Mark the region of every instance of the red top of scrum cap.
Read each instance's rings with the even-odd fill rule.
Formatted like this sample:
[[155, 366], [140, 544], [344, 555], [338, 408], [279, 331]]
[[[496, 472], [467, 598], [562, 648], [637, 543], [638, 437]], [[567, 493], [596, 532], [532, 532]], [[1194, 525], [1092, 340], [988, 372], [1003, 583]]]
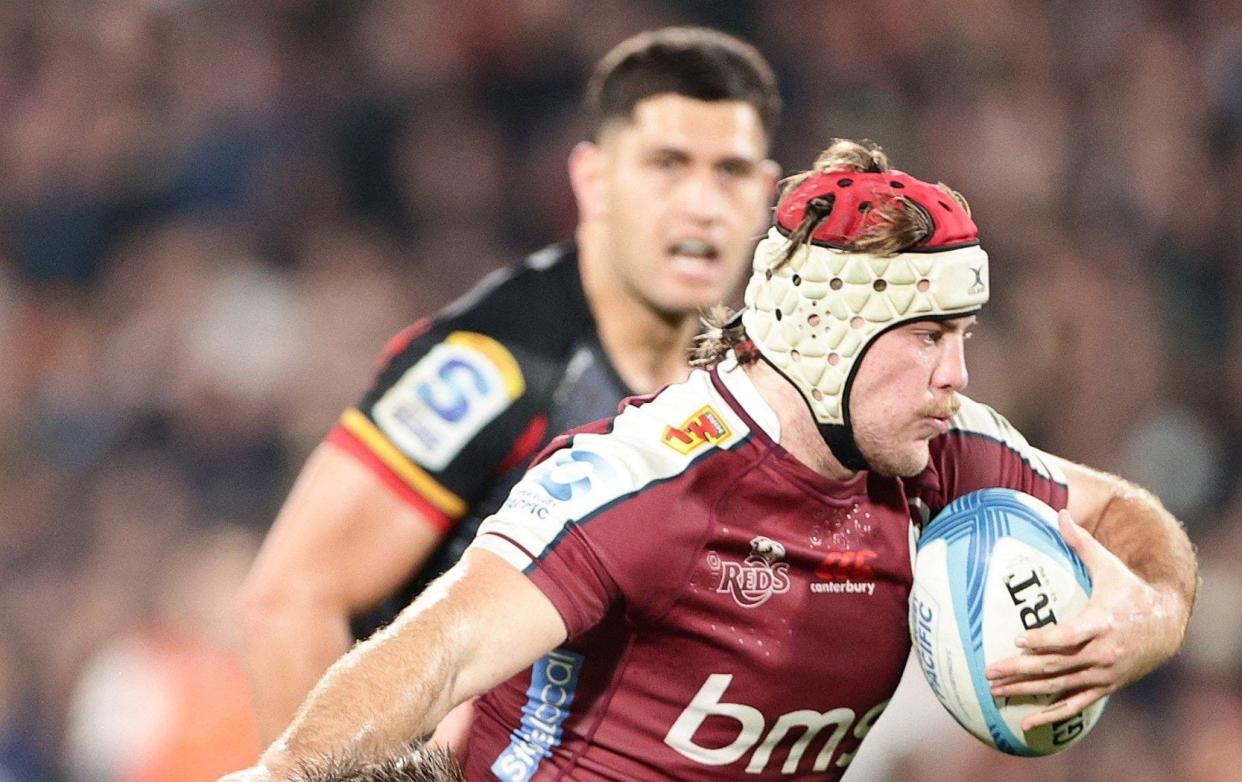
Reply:
[[902, 171], [891, 170], [878, 173], [865, 173], [849, 171], [820, 172], [813, 174], [795, 188], [779, 205], [776, 216], [777, 228], [787, 234], [795, 230], [802, 221], [809, 201], [815, 197], [831, 201], [831, 210], [811, 236], [812, 244], [848, 250], [858, 236], [875, 222], [876, 206], [894, 198], [905, 197], [920, 207], [930, 216], [933, 227], [932, 236], [910, 249], [929, 251], [945, 250], [978, 243], [978, 227], [961, 204], [937, 186], [917, 179]]

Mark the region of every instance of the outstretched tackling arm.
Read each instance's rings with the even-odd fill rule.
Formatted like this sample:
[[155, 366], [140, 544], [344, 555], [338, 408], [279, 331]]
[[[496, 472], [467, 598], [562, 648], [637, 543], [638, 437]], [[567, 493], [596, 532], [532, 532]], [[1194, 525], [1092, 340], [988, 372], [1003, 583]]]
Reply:
[[294, 779], [294, 770], [326, 757], [382, 758], [414, 737], [428, 734], [453, 706], [481, 693], [512, 676], [566, 639], [566, 627], [552, 603], [526, 576], [488, 551], [475, 550], [424, 592], [389, 625], [333, 664], [302, 706], [290, 727], [263, 755], [259, 766], [225, 778], [231, 782], [253, 782]]
[[1151, 492], [1120, 478], [1048, 455], [1065, 473], [1069, 487], [1069, 507], [1059, 515], [1062, 534], [1083, 560], [1093, 581], [1093, 595], [1084, 612], [1069, 622], [1021, 633], [1016, 643], [1027, 652], [992, 664], [988, 670], [993, 695], [1000, 697], [1051, 693], [1065, 696], [1023, 722], [1024, 730], [1061, 720], [1154, 670], [1177, 652], [1183, 642], [1199, 579], [1194, 549], [1183, 528]]
[[[504, 313], [515, 294], [510, 289], [498, 299], [505, 277], [476, 290], [475, 303], [455, 315], [413, 324], [388, 343], [373, 385], [354, 407], [349, 407], [307, 463], [266, 540], [245, 587], [242, 602], [245, 655], [264, 741], [271, 741], [283, 730], [314, 683], [353, 641], [349, 620], [373, 610], [421, 573], [446, 536], [458, 533], [456, 526], [491, 491], [506, 462], [520, 463], [540, 442], [542, 398], [529, 393], [519, 350], [484, 332]], [[537, 279], [523, 278], [522, 289], [544, 284]]]
[[443, 534], [435, 523], [389, 491], [369, 469], [331, 443], [324, 443], [312, 454], [277, 519], [244, 585], [241, 600], [243, 652], [264, 743], [274, 740], [289, 723], [299, 705], [330, 664], [353, 644], [349, 618], [369, 609], [394, 592], [431, 555]]

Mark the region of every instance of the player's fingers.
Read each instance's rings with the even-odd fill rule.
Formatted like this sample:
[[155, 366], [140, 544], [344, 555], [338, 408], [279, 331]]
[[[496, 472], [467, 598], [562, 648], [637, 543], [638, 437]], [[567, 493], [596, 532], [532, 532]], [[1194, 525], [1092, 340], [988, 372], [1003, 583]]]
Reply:
[[1088, 573], [1094, 575], [1099, 557], [1099, 550], [1103, 547], [1088, 531], [1076, 523], [1066, 509], [1058, 512], [1058, 526], [1063, 537], [1070, 546], [1082, 560], [1087, 569]]
[[1095, 702], [1109, 694], [1105, 687], [1093, 687], [1073, 694], [1051, 704], [1045, 709], [1028, 716], [1022, 721], [1022, 731], [1029, 731], [1042, 725], [1058, 722], [1079, 713]]
[[1080, 668], [1075, 671], [1049, 676], [1001, 680], [991, 682], [990, 692], [995, 697], [1011, 697], [1041, 695], [1051, 695], [1082, 690], [1089, 687], [1106, 685], [1103, 672], [1093, 668]]
[[1015, 645], [1020, 649], [1035, 653], [1075, 653], [1087, 644], [1109, 630], [1110, 622], [1106, 615], [1088, 610], [1071, 621], [1019, 633], [1015, 640]]
[[985, 677], [994, 684], [1017, 680], [1025, 680], [1034, 677], [1047, 677], [1089, 667], [1089, 662], [1074, 654], [1022, 654], [991, 663], [985, 671]]
[[1067, 509], [1063, 509], [1058, 512], [1057, 516], [1058, 526], [1062, 536], [1071, 547], [1077, 549], [1082, 543], [1078, 537], [1078, 532], [1081, 528], [1073, 521], [1072, 517]]

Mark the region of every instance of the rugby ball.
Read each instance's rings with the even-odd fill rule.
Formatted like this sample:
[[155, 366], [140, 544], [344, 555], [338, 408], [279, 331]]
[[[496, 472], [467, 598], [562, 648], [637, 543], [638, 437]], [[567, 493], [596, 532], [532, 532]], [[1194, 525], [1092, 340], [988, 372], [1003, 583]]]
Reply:
[[1092, 587], [1085, 567], [1059, 533], [1056, 511], [1042, 501], [1019, 491], [998, 488], [976, 491], [955, 500], [925, 526], [917, 544], [913, 586], [909, 606], [909, 624], [916, 655], [925, 677], [940, 702], [961, 725], [985, 743], [1011, 755], [1040, 756], [1060, 752], [1085, 736], [1099, 719], [1106, 700], [1097, 701], [1081, 713], [1025, 733], [1020, 724], [1024, 717], [1045, 707], [1055, 696], [993, 698], [984, 671], [991, 662], [1019, 654], [1014, 638], [1024, 630], [1051, 625], [1078, 615], [1088, 602]]

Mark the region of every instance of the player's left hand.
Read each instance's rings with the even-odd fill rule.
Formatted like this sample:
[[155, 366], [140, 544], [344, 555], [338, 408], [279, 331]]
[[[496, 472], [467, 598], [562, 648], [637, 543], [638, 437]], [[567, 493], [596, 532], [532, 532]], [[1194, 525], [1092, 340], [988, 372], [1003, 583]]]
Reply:
[[1179, 601], [1173, 594], [1162, 592], [1144, 581], [1062, 510], [1057, 518], [1062, 535], [1082, 560], [1092, 580], [1092, 595], [1083, 613], [1071, 620], [1018, 634], [1016, 645], [1025, 652], [993, 663], [986, 671], [993, 697], [1049, 695], [1058, 696], [1044, 709], [1027, 716], [1021, 725], [1024, 731], [1067, 718], [1155, 669], [1179, 649], [1185, 629], [1184, 611], [1178, 610]]

